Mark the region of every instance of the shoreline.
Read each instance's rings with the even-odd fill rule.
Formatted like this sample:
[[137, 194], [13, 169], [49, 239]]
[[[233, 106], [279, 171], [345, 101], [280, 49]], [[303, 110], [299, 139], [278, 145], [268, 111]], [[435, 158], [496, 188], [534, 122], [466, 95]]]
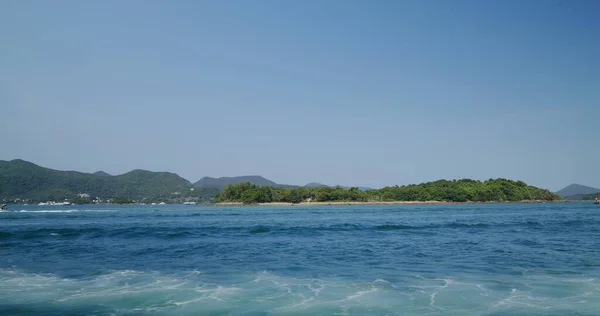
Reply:
[[[531, 204], [560, 203], [583, 202], [590, 202], [594, 200], [556, 200], [552, 201], [538, 200], [526, 200], [522, 201], [497, 201], [479, 202], [475, 201], [461, 202], [433, 201], [370, 201], [366, 202], [346, 201], [324, 202], [304, 202], [298, 203], [278, 202], [247, 204], [240, 202], [204, 203], [199, 203], [193, 206], [325, 206], [348, 205], [462, 205], [495, 204]], [[153, 206], [149, 204], [121, 204], [99, 203], [92, 204], [72, 204], [68, 206], [98, 205], [103, 206], [125, 206], [129, 205], [138, 206]], [[163, 205], [153, 205], [155, 206], [176, 205], [184, 205], [179, 203], [167, 203]], [[23, 205], [38, 206], [37, 204], [9, 204], [12, 205]], [[67, 205], [47, 205], [52, 207], [65, 206]]]
[[304, 202], [298, 203], [276, 202], [267, 203], [247, 204], [240, 202], [229, 202], [215, 203], [214, 206], [324, 206], [347, 205], [447, 205], [492, 204], [525, 204], [548, 203], [570, 203], [570, 200], [558, 200], [554, 201], [534, 200], [526, 200], [524, 201], [506, 201], [502, 202], [498, 201], [482, 202], [475, 202], [471, 201], [465, 202], [430, 201], [387, 201], [389, 202], [382, 201], [354, 202], [350, 201], [346, 202], [341, 201], [333, 202]]

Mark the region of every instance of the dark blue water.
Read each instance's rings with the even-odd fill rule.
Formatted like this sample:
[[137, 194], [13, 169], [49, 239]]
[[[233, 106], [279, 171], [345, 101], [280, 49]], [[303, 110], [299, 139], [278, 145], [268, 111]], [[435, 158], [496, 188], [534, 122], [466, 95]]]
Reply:
[[600, 313], [600, 208], [588, 203], [432, 206], [239, 207], [151, 206], [116, 207], [110, 206], [21, 206], [22, 212], [0, 212], [0, 315], [375, 315], [596, 315]]

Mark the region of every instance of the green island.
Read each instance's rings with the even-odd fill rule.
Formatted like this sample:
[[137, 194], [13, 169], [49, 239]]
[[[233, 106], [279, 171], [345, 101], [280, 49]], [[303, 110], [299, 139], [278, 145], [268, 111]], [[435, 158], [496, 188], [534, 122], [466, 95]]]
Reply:
[[249, 176], [216, 178], [204, 177], [194, 184], [174, 173], [164, 172], [155, 172], [137, 169], [120, 175], [111, 175], [105, 172], [88, 173], [73, 171], [61, 171], [42, 167], [27, 161], [17, 159], [10, 161], [0, 161], [0, 202], [22, 204], [51, 201], [75, 204], [101, 203], [124, 204], [161, 204], [199, 204], [230, 203], [241, 204], [282, 203], [367, 203], [434, 202], [455, 203], [484, 202], [554, 201], [560, 200], [560, 196], [547, 190], [528, 185], [521, 181], [514, 181], [500, 178], [481, 181], [467, 179], [455, 180], [441, 180], [419, 184], [386, 187], [379, 189], [372, 189], [364, 187], [332, 187], [316, 183], [310, 183], [303, 186], [279, 184], [259, 176]]
[[500, 178], [481, 181], [468, 179], [454, 180], [441, 180], [419, 184], [386, 187], [379, 189], [372, 189], [363, 191], [355, 187], [347, 188], [339, 187], [311, 187], [283, 188], [255, 185], [248, 182], [236, 184], [226, 185], [217, 195], [215, 200], [219, 203], [238, 203], [249, 204], [272, 203], [332, 202], [426, 202], [430, 201], [463, 203], [468, 202], [508, 202], [531, 201], [551, 201], [560, 200], [559, 196], [547, 190], [528, 185], [521, 181], [514, 181]]

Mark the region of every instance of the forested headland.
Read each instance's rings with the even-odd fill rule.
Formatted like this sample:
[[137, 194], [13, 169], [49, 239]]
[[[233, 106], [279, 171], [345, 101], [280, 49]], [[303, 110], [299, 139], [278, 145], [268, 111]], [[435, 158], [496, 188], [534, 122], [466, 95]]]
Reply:
[[171, 203], [182, 203], [186, 201], [192, 201], [209, 203], [214, 201], [214, 197], [219, 189], [206, 187], [204, 188], [196, 187], [187, 180], [173, 173], [165, 172], [155, 172], [137, 169], [124, 174], [112, 176], [104, 172], [88, 173], [73, 171], [62, 171], [45, 168], [24, 160], [16, 159], [11, 161], [0, 161], [0, 202], [5, 203], [33, 203], [51, 201], [69, 201], [76, 204], [84, 204], [91, 203], [97, 197], [104, 201], [115, 200], [120, 203], [132, 200], [148, 203], [165, 201]]
[[259, 186], [247, 182], [225, 186], [217, 195], [216, 201], [220, 203], [235, 202], [247, 204], [270, 203], [334, 202], [392, 202], [396, 201], [417, 202], [437, 201], [442, 202], [507, 202], [530, 201], [549, 201], [560, 200], [559, 196], [547, 190], [528, 185], [521, 181], [514, 181], [500, 178], [481, 181], [468, 179], [454, 180], [441, 180], [419, 184], [399, 186], [390, 186], [379, 189], [374, 189], [363, 191], [355, 187], [350, 188], [336, 187], [314, 187], [280, 188], [268, 186]]

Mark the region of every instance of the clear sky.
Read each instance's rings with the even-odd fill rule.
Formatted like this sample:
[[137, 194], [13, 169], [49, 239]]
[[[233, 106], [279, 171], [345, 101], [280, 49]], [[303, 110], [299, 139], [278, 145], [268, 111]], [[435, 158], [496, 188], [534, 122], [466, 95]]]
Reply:
[[375, 1], [357, 0], [247, 1], [139, 1], [52, 1], [0, 0], [0, 160], [20, 158], [55, 169], [122, 173], [136, 168], [175, 172], [193, 182], [204, 176], [262, 175], [278, 183], [303, 184], [314, 181], [329, 184], [379, 186], [411, 183], [448, 178], [509, 178], [555, 190], [572, 183], [600, 186], [600, 1], [476, 1]]

